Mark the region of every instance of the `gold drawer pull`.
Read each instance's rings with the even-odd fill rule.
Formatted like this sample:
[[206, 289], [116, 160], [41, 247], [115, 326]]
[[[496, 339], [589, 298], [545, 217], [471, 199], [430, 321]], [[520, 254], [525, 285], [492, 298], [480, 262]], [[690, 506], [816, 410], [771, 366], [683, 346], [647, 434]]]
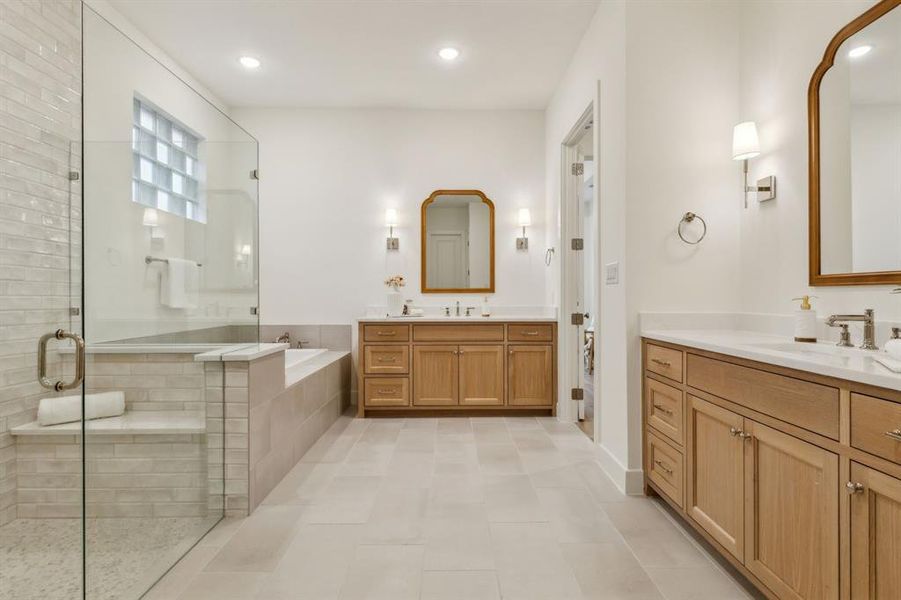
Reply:
[[673, 475], [673, 470], [666, 465], [666, 464], [659, 460], [655, 460], [654, 463], [661, 469], [669, 475]]
[[381, 363], [390, 363], [395, 362], [395, 359], [390, 357], [380, 357], [376, 360]]
[[672, 366], [671, 362], [655, 358], [654, 358], [650, 361], [660, 366], [668, 368]]
[[395, 391], [394, 390], [390, 388], [381, 388], [377, 390], [378, 395], [379, 394], [391, 394]]
[[522, 335], [529, 336], [535, 336], [539, 335], [539, 332], [537, 331], [524, 331], [523, 330]]
[[884, 432], [884, 436], [885, 435], [893, 440], [901, 442], [901, 429], [895, 429], [891, 431]]
[[396, 336], [398, 332], [394, 331], [378, 331], [377, 334], [379, 336]]
[[653, 407], [661, 412], [662, 412], [670, 416], [671, 416], [675, 413], [673, 411], [660, 404], [654, 404]]

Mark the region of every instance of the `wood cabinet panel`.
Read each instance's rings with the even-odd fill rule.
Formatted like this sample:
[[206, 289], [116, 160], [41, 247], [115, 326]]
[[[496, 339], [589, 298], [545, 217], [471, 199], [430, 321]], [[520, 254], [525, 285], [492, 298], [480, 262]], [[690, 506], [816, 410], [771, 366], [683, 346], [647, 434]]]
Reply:
[[745, 567], [781, 598], [788, 600], [831, 600], [839, 597], [839, 557], [838, 538], [839, 506], [838, 455], [753, 421], [746, 419], [744, 429], [752, 435], [745, 448]]
[[422, 324], [413, 326], [413, 342], [461, 342], [465, 343], [472, 342], [504, 342], [504, 324]]
[[553, 326], [546, 324], [511, 324], [507, 326], [507, 341], [526, 342], [549, 342], [553, 341]]
[[763, 371], [689, 353], [687, 357], [687, 385], [835, 440], [839, 440], [839, 389]]
[[864, 451], [897, 463], [901, 463], [901, 404], [860, 394], [852, 393], [851, 398], [851, 445]]
[[410, 329], [409, 325], [385, 324], [368, 324], [363, 326], [363, 339], [367, 342], [404, 342], [409, 341], [409, 335]]
[[458, 404], [458, 346], [413, 346], [413, 406], [452, 406]]
[[499, 406], [504, 404], [504, 345], [464, 345], [459, 347], [459, 404], [469, 406]]
[[658, 432], [664, 435], [680, 446], [684, 443], [683, 408], [684, 404], [682, 391], [678, 389], [649, 378], [645, 382], [645, 407], [648, 424]]
[[519, 406], [549, 407], [553, 405], [553, 346], [549, 345], [508, 345], [507, 370], [507, 393], [508, 405]]
[[866, 466], [851, 462], [851, 482], [862, 484], [862, 491], [851, 496], [851, 600], [884, 600], [901, 598], [901, 481]]
[[647, 357], [646, 368], [650, 371], [668, 378], [680, 383], [683, 382], [683, 353], [682, 351], [652, 344], [647, 344], [646, 349]]
[[686, 455], [687, 471], [686, 494], [686, 512], [721, 545], [740, 561], [744, 559], [744, 484], [744, 453], [745, 439], [741, 435], [744, 425], [744, 418], [723, 408], [689, 395], [687, 401], [688, 409]]
[[648, 468], [648, 477], [680, 507], [684, 506], [683, 487], [683, 454], [652, 433], [647, 436]]
[[364, 369], [367, 374], [378, 374], [389, 375], [404, 374], [408, 373], [410, 360], [409, 346], [403, 345], [380, 345], [376, 346], [368, 345], [364, 347]]
[[389, 378], [382, 377], [378, 378], [366, 378], [364, 385], [364, 401], [366, 406], [377, 407], [402, 407], [409, 406], [410, 402], [409, 387], [409, 379], [405, 377], [403, 378]]

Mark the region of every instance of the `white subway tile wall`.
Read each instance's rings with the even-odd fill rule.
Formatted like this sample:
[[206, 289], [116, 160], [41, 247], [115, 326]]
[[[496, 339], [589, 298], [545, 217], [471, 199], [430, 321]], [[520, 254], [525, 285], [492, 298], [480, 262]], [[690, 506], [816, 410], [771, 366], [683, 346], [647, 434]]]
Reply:
[[[69, 306], [79, 306], [81, 211], [80, 182], [68, 179], [70, 170], [80, 170], [81, 92], [81, 2], [77, 0], [3, 0], [0, 4], [0, 527], [16, 518], [16, 450], [9, 428], [35, 420], [37, 400], [46, 394], [35, 379], [37, 337], [62, 326], [80, 331], [80, 321], [69, 317]], [[51, 355], [51, 369], [60, 372], [58, 356]]]

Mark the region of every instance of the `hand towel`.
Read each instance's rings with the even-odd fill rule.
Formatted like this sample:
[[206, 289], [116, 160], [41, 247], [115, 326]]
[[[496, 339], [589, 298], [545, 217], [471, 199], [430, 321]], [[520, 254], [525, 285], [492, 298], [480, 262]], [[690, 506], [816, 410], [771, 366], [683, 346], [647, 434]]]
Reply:
[[901, 361], [896, 360], [888, 356], [874, 356], [872, 359], [879, 363], [886, 368], [895, 373], [901, 373]]
[[177, 258], [169, 258], [166, 267], [163, 271], [161, 281], [161, 304], [172, 308], [185, 309], [196, 308], [198, 304], [199, 276], [199, 267], [196, 262]]
[[[38, 423], [42, 426], [81, 421], [81, 413], [82, 399], [80, 395], [66, 396], [40, 399], [38, 410]], [[123, 415], [125, 411], [125, 397], [122, 391], [88, 394], [85, 398], [85, 420]]]

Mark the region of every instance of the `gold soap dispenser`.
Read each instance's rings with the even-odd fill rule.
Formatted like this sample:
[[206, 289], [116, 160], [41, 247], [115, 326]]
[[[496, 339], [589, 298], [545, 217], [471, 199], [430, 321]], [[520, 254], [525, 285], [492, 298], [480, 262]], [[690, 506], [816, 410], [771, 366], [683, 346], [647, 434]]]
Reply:
[[810, 301], [814, 296], [805, 295], [792, 300], [801, 302], [799, 309], [795, 311], [794, 336], [794, 340], [798, 342], [813, 343], [817, 342], [817, 313], [812, 307]]

